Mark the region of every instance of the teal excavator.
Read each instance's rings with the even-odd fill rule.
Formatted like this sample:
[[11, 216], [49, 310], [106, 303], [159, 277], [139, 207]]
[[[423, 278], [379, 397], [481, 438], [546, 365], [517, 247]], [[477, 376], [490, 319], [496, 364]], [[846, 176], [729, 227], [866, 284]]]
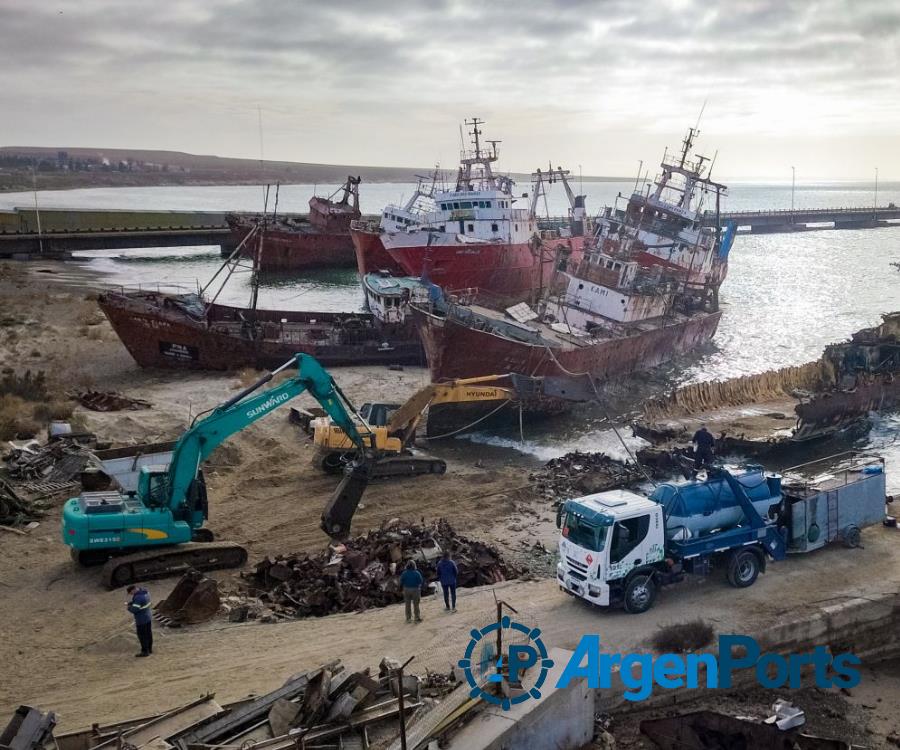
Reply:
[[[365, 423], [325, 369], [310, 355], [300, 354], [211, 411], [198, 415], [174, 446], [171, 462], [166, 466], [143, 466], [136, 492], [124, 493], [116, 491], [86, 492], [65, 502], [61, 536], [78, 562], [85, 565], [105, 564], [102, 578], [110, 588], [193, 569], [208, 570], [240, 566], [248, 559], [246, 549], [232, 542], [214, 542], [212, 532], [203, 526], [208, 516], [207, 491], [200, 465], [222, 442], [300, 394], [309, 392], [356, 446], [356, 460], [347, 466], [346, 473], [324, 509], [321, 526], [330, 537], [341, 540], [349, 534], [351, 520], [367, 485], [373, 465], [392, 460], [379, 455]], [[436, 471], [434, 460], [405, 458], [392, 473], [412, 475]], [[298, 373], [261, 393], [254, 392], [295, 363]]]

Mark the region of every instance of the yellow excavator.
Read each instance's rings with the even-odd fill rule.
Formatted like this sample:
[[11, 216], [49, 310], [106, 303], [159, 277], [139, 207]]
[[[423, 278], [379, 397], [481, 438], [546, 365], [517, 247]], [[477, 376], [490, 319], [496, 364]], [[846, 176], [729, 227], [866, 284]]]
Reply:
[[[358, 413], [378, 452], [394, 463], [400, 457], [412, 455], [411, 444], [427, 410], [426, 433], [429, 439], [448, 437], [474, 427], [503, 412], [518, 414], [518, 409], [528, 396], [547, 395], [555, 398], [542, 400], [544, 413], [560, 410], [562, 401], [583, 400], [563, 393], [561, 387], [545, 388], [547, 378], [532, 378], [506, 374], [485, 376], [430, 384], [420, 389], [403, 404], [365, 403]], [[328, 415], [292, 410], [296, 419], [312, 437], [316, 452], [315, 459], [327, 473], [342, 473], [347, 464], [357, 456], [353, 440]], [[375, 464], [372, 477], [388, 475]], [[509, 380], [509, 387], [497, 384]]]

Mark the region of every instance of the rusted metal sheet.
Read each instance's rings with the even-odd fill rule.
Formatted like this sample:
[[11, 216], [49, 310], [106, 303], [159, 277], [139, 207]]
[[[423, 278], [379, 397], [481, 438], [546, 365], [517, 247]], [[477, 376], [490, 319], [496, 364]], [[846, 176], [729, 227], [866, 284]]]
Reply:
[[44, 742], [49, 739], [57, 722], [56, 714], [52, 712], [43, 713], [39, 709], [29, 706], [23, 705], [18, 708], [0, 736], [0, 747], [4, 750], [38, 750], [43, 747]]
[[184, 706], [177, 708], [107, 741], [95, 746], [97, 750], [115, 747], [121, 741], [138, 748], [155, 739], [170, 740], [183, 732], [221, 715], [225, 710], [210, 696], [205, 696]]

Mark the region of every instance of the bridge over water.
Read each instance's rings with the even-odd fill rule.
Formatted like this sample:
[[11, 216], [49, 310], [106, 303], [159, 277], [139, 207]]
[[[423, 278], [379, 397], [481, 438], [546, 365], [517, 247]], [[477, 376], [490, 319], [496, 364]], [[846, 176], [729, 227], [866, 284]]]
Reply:
[[[731, 220], [737, 223], [739, 231], [754, 233], [771, 233], [831, 229], [865, 229], [894, 225], [900, 218], [900, 207], [891, 204], [882, 207], [817, 209], [798, 209], [725, 212], [721, 213], [721, 221]], [[716, 220], [714, 212], [706, 212], [703, 223], [708, 226], [715, 226]]]
[[[25, 258], [33, 257], [64, 258], [79, 250], [161, 247], [178, 247], [203, 245], [220, 246], [225, 254], [235, 247], [223, 212], [54, 209], [17, 208], [0, 212], [0, 257]], [[735, 220], [740, 230], [755, 233], [790, 232], [817, 229], [856, 229], [900, 225], [900, 207], [889, 205], [884, 207], [727, 212], [721, 215], [722, 220]], [[715, 215], [708, 211], [703, 218], [706, 225], [715, 226]], [[282, 214], [304, 219], [306, 214]]]

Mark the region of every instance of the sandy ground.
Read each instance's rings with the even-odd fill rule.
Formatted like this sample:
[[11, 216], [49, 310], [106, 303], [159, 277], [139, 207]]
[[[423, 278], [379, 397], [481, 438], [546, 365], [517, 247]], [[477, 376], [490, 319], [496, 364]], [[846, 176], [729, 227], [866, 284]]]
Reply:
[[[406, 625], [399, 607], [268, 625], [214, 622], [182, 630], [155, 629], [157, 646], [153, 659], [134, 661], [136, 642], [122, 592], [102, 589], [98, 571], [75, 568], [59, 539], [57, 511], [28, 536], [0, 535], [0, 718], [24, 702], [58, 711], [63, 731], [160, 711], [212, 690], [224, 701], [271, 689], [290, 675], [339, 657], [350, 667], [375, 666], [384, 655], [416, 656], [415, 668], [445, 668], [459, 658], [471, 629], [493, 619], [498, 597], [519, 610], [519, 619], [541, 626], [547, 644], [573, 648], [584, 632], [600, 632], [607, 650], [644, 649], [656, 626], [702, 615], [721, 632], [745, 632], [792, 619], [802, 607], [811, 610], [849, 598], [900, 589], [900, 534], [880, 527], [865, 532], [863, 550], [828, 549], [772, 566], [753, 588], [737, 593], [717, 578], [684, 584], [662, 594], [655, 610], [637, 618], [618, 611], [601, 613], [561, 594], [553, 579], [521, 581], [461, 592], [459, 614], [447, 615], [438, 601], [424, 602], [424, 624]], [[239, 382], [235, 374], [177, 374], [137, 369], [83, 290], [42, 281], [61, 274], [35, 274], [0, 273], [0, 314], [19, 316], [0, 332], [0, 366], [29, 364], [56, 374], [61, 388], [81, 386], [118, 390], [151, 401], [152, 409], [104, 414], [76, 411], [92, 430], [118, 444], [175, 438], [192, 415], [234, 394]], [[311, 465], [312, 451], [282, 411], [238, 434], [217, 452], [206, 472], [211, 500], [210, 525], [219, 538], [245, 543], [253, 561], [266, 554], [322, 548], [326, 541], [317, 525], [321, 509], [337, 481]], [[447, 517], [464, 533], [500, 543], [512, 555], [539, 541], [553, 548], [556, 534], [549, 508], [537, 505], [519, 489], [527, 484], [528, 460], [479, 449], [474, 462], [471, 446], [437, 445], [432, 450], [448, 460], [448, 474], [372, 484], [353, 523], [358, 534], [395, 516], [411, 520]], [[343, 367], [333, 372], [341, 387], [359, 403], [369, 399], [402, 398], [425, 382], [425, 371]], [[900, 731], [900, 717], [889, 714], [879, 718], [878, 732]], [[155, 601], [165, 596], [174, 582], [150, 583]], [[899, 693], [896, 674], [884, 683], [894, 706]], [[226, 580], [238, 573], [224, 572], [216, 575]], [[69, 283], [82, 283], [75, 273]]]

